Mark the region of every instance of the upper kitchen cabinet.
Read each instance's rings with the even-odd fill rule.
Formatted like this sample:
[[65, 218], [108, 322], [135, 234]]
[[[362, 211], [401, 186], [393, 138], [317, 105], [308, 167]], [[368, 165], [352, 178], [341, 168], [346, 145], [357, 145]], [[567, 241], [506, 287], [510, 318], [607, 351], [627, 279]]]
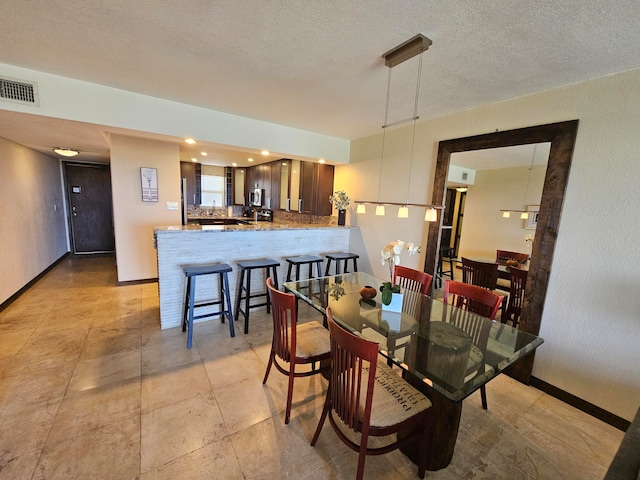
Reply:
[[180, 162], [181, 178], [186, 178], [186, 193], [185, 197], [188, 205], [201, 205], [201, 166], [199, 163], [187, 162]]
[[334, 171], [334, 166], [330, 165], [310, 162], [300, 162], [300, 185], [299, 212], [302, 213], [323, 216], [330, 216], [332, 212], [332, 206], [329, 202], [329, 196], [333, 193]]

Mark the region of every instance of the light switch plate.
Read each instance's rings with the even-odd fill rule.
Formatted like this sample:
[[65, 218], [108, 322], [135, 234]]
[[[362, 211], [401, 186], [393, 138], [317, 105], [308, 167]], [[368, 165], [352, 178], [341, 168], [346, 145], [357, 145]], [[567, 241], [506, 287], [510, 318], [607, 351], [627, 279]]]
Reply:
[[166, 210], [178, 210], [178, 202], [174, 202], [168, 201], [166, 203]]

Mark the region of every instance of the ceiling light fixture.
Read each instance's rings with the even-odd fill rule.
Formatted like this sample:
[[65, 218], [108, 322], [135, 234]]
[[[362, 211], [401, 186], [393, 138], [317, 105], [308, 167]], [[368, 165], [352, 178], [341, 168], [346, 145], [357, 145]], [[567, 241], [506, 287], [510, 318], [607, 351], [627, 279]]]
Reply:
[[269, 151], [265, 149], [265, 150], [260, 151], [261, 155], [266, 156], [270, 155], [270, 152]]
[[[357, 213], [366, 213], [365, 204], [376, 204], [375, 215], [385, 216], [385, 205], [399, 205], [398, 218], [409, 218], [409, 206], [427, 208], [425, 215], [425, 221], [437, 221], [437, 210], [444, 207], [425, 204], [419, 204], [409, 203], [410, 185], [415, 137], [416, 123], [419, 118], [417, 113], [422, 65], [422, 53], [428, 49], [433, 42], [421, 33], [382, 55], [385, 60], [385, 66], [389, 67], [384, 125], [382, 126], [383, 130], [377, 202], [355, 200], [357, 207]], [[407, 199], [405, 203], [387, 202], [381, 202], [380, 197], [386, 132], [387, 128], [402, 124], [409, 121], [413, 121], [413, 128], [407, 190]], [[388, 119], [392, 68], [417, 55], [420, 55], [417, 77], [413, 116], [409, 118], [388, 124]]]
[[186, 143], [191, 144], [191, 145], [196, 143], [196, 141], [192, 138], [186, 138], [185, 141]]
[[207, 152], [203, 151], [201, 153], [202, 156], [207, 156], [208, 154]]
[[68, 157], [72, 157], [78, 155], [80, 151], [71, 148], [63, 147], [57, 147], [53, 149], [54, 152], [62, 156]]
[[321, 164], [327, 163], [325, 162], [327, 161], [323, 158], [321, 158], [317, 161]]
[[252, 162], [255, 160], [252, 158], [248, 158], [248, 160], [247, 158], [248, 162]]
[[197, 162], [197, 158], [193, 157], [191, 159], [192, 162]]
[[463, 193], [463, 192], [467, 192], [468, 188], [467, 186], [459, 186], [461, 187], [456, 187], [456, 191]]
[[523, 210], [515, 210], [511, 209], [507, 210], [500, 210], [503, 218], [510, 218], [510, 213], [520, 213], [520, 219], [526, 220], [529, 216], [529, 213], [526, 209], [526, 203], [529, 189], [530, 185], [531, 176], [534, 164], [534, 161], [536, 156], [537, 144], [535, 144], [534, 147], [531, 162], [529, 169], [527, 184], [524, 196], [523, 203]]

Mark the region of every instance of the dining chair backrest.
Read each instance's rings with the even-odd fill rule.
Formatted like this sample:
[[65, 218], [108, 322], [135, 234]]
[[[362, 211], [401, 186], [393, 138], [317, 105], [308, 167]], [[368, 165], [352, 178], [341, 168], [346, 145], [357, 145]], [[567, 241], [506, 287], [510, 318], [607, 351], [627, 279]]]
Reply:
[[463, 282], [469, 284], [475, 285], [486, 289], [493, 290], [496, 288], [497, 280], [497, 272], [498, 264], [494, 262], [483, 262], [471, 260], [463, 257], [462, 260], [462, 264]]
[[529, 271], [513, 267], [509, 267], [510, 277], [510, 288], [507, 306], [502, 315], [502, 323], [505, 323], [510, 320], [512, 321], [512, 326], [516, 328], [521, 314], [525, 289]]
[[424, 294], [428, 294], [433, 278], [431, 274], [395, 264], [393, 276], [393, 284], [399, 285], [402, 289], [406, 289]]
[[457, 281], [447, 280], [444, 287], [444, 303], [452, 305], [462, 310], [471, 312], [489, 319], [493, 321], [502, 303], [503, 297], [487, 289], [466, 283]]
[[[331, 403], [335, 412], [348, 427], [356, 431], [361, 431], [359, 422], [362, 422], [362, 428], [367, 425], [370, 419], [379, 345], [378, 344], [356, 336], [346, 331], [335, 323], [328, 308], [328, 319], [331, 347], [331, 392]], [[362, 385], [363, 379], [367, 385]], [[364, 411], [360, 410], [364, 405]]]
[[522, 253], [500, 250], [496, 250], [496, 263], [500, 265], [507, 265], [507, 261], [511, 260], [515, 260], [518, 264], [523, 265], [529, 260], [530, 255], [526, 253]]
[[294, 294], [282, 292], [275, 288], [272, 279], [268, 278], [266, 283], [271, 300], [272, 315], [274, 332], [273, 345], [276, 354], [286, 362], [290, 362], [292, 353], [295, 356], [296, 348], [297, 305]]

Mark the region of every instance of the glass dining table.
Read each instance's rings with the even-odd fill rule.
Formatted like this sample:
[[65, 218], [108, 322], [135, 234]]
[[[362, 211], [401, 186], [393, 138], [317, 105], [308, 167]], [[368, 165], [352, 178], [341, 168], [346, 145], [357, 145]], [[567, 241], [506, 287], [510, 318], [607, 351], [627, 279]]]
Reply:
[[[382, 309], [380, 287], [386, 281], [362, 272], [344, 274], [286, 283], [283, 288], [324, 314], [327, 307], [331, 308], [334, 320], [345, 329], [379, 344], [379, 350], [389, 364], [400, 367], [403, 378], [431, 399], [434, 409], [432, 433], [429, 449], [428, 469], [432, 471], [447, 467], [452, 458], [458, 431], [463, 400], [488, 382], [516, 361], [534, 350], [544, 342], [542, 338], [454, 307], [425, 295], [409, 291], [403, 291], [402, 309], [399, 313]], [[366, 286], [373, 287], [377, 295], [369, 299], [361, 295], [361, 289]], [[411, 446], [402, 450], [416, 462], [417, 448]]]

